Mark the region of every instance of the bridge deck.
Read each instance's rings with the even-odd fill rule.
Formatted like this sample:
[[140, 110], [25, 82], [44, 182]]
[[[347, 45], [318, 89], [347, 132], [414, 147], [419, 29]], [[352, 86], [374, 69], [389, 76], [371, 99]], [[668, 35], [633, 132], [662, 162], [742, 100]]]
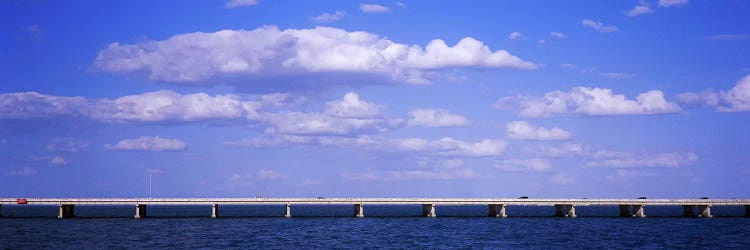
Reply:
[[[27, 198], [28, 205], [58, 205], [63, 204], [86, 205], [130, 205], [134, 204], [157, 205], [208, 205], [212, 204], [231, 205], [272, 205], [295, 204], [357, 204], [380, 205], [413, 205], [424, 204], [447, 205], [479, 205], [496, 204], [542, 206], [550, 206], [558, 204], [567, 204], [579, 206], [596, 205], [729, 205], [750, 205], [750, 199], [501, 199], [479, 198]], [[16, 198], [0, 198], [0, 205], [18, 204]]]

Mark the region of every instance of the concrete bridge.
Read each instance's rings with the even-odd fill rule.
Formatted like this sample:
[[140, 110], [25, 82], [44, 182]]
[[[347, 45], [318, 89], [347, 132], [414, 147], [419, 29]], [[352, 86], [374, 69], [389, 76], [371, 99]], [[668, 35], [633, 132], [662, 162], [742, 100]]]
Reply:
[[219, 209], [221, 205], [285, 205], [286, 209], [285, 217], [292, 217], [292, 205], [337, 205], [346, 204], [354, 206], [354, 217], [365, 217], [364, 211], [365, 205], [422, 205], [422, 217], [437, 217], [436, 207], [450, 205], [488, 205], [488, 217], [506, 218], [506, 206], [553, 206], [555, 210], [555, 216], [573, 218], [577, 216], [575, 210], [575, 206], [619, 206], [619, 217], [646, 217], [645, 206], [683, 206], [683, 216], [708, 218], [712, 217], [711, 206], [744, 206], [746, 217], [750, 217], [750, 199], [520, 199], [446, 198], [31, 198], [22, 200], [14, 198], [0, 198], [0, 218], [2, 215], [2, 205], [15, 205], [21, 206], [30, 205], [55, 205], [59, 207], [58, 218], [75, 218], [75, 205], [126, 205], [135, 207], [135, 218], [143, 218], [147, 216], [147, 209], [149, 205], [204, 205], [211, 208], [213, 218], [219, 217]]

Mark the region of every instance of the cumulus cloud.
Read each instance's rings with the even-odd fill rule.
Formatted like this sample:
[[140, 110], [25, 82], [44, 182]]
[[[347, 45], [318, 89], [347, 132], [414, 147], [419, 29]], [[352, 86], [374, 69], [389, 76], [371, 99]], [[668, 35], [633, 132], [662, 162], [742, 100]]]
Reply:
[[687, 0], [659, 0], [658, 3], [660, 6], [665, 7], [677, 6], [681, 6], [687, 3], [689, 1]]
[[678, 94], [676, 97], [679, 102], [689, 105], [699, 105], [703, 104], [716, 107], [717, 110], [723, 112], [746, 112], [750, 111], [750, 75], [748, 75], [741, 79], [740, 79], [732, 89], [725, 91], [721, 91], [718, 93], [709, 89], [698, 93], [688, 92]]
[[718, 107], [720, 111], [733, 112], [745, 112], [750, 111], [750, 75], [749, 75], [738, 81], [736, 85], [731, 89], [727, 91], [722, 91], [720, 94], [721, 100], [727, 105]]
[[360, 5], [360, 10], [365, 13], [377, 14], [382, 13], [390, 13], [390, 9], [384, 6], [377, 4], [371, 4], [363, 3], [361, 4]]
[[541, 145], [537, 148], [530, 150], [538, 157], [545, 157], [554, 158], [563, 157], [582, 156], [588, 154], [588, 149], [583, 144], [575, 143], [568, 143], [559, 146]]
[[258, 178], [266, 180], [274, 180], [283, 179], [287, 177], [286, 175], [276, 170], [270, 169], [259, 169], [258, 172]]
[[567, 35], [561, 32], [551, 32], [550, 35], [551, 37], [559, 39], [566, 39], [567, 37]]
[[511, 32], [507, 38], [509, 40], [517, 40], [524, 39], [525, 37], [521, 32], [517, 32], [517, 31], [515, 32]]
[[282, 78], [291, 82], [313, 84], [319, 83], [300, 80], [316, 76], [326, 78], [327, 84], [336, 81], [348, 83], [355, 79], [363, 82], [362, 77], [351, 77], [352, 74], [369, 75], [395, 83], [428, 84], [433, 72], [440, 69], [466, 67], [536, 69], [537, 65], [514, 56], [504, 50], [493, 51], [480, 41], [466, 36], [453, 46], [448, 46], [445, 41], [437, 39], [430, 42], [424, 48], [417, 45], [400, 44], [367, 32], [348, 32], [341, 29], [326, 27], [317, 27], [313, 29], [293, 29], [281, 30], [271, 25], [252, 30], [224, 30], [212, 33], [191, 33], [177, 35], [162, 41], [151, 41], [133, 44], [112, 43], [106, 48], [100, 51], [92, 66], [93, 69], [105, 72], [127, 74], [156, 81], [179, 83], [205, 83], [217, 78], [247, 84], [279, 83], [268, 80]]
[[383, 107], [360, 99], [358, 94], [351, 92], [344, 95], [342, 100], [333, 101], [327, 103], [325, 109], [321, 112], [295, 112], [265, 113], [260, 119], [267, 127], [265, 132], [276, 134], [303, 135], [337, 135], [341, 136], [358, 134], [379, 133], [385, 132], [402, 126], [402, 120], [389, 118], [382, 112]]
[[560, 185], [566, 185], [570, 184], [574, 182], [574, 179], [571, 177], [564, 174], [559, 173], [551, 176], [550, 175], [549, 181], [551, 184]]
[[592, 160], [586, 163], [587, 166], [592, 167], [610, 167], [619, 168], [642, 167], [660, 167], [673, 168], [680, 167], [691, 164], [698, 160], [698, 155], [694, 153], [680, 153], [676, 152], [664, 153], [638, 154], [627, 152], [623, 152], [603, 150], [595, 153]]
[[612, 93], [611, 89], [583, 87], [576, 87], [566, 92], [558, 91], [547, 92], [543, 97], [529, 97], [525, 96], [507, 97], [500, 98], [492, 107], [499, 109], [519, 109], [519, 115], [527, 117], [546, 117], [557, 114], [577, 114], [595, 116], [618, 115], [651, 115], [681, 112], [681, 108], [676, 104], [666, 100], [662, 91], [657, 90], [653, 90], [639, 94], [635, 99], [629, 99], [622, 95]]
[[390, 141], [390, 146], [391, 150], [404, 151], [413, 151], [432, 152], [441, 155], [452, 156], [475, 157], [497, 156], [501, 154], [505, 151], [507, 145], [504, 141], [497, 139], [485, 139], [475, 142], [470, 142], [459, 140], [449, 137], [444, 137], [438, 140], [430, 140], [419, 138], [409, 138], [395, 139]]
[[449, 137], [444, 137], [440, 139], [434, 140], [419, 138], [406, 138], [388, 139], [380, 137], [370, 137], [366, 136], [352, 137], [330, 136], [309, 136], [305, 135], [301, 136], [293, 135], [274, 135], [267, 137], [254, 138], [237, 141], [226, 141], [223, 145], [232, 146], [257, 147], [298, 145], [309, 146], [327, 146], [356, 147], [373, 150], [395, 152], [406, 152], [428, 154], [441, 156], [462, 157], [484, 157], [501, 155], [505, 151], [507, 144], [503, 141], [499, 139], [486, 139], [475, 141], [468, 141], [460, 140]]
[[710, 39], [708, 40], [721, 41], [746, 41], [750, 40], [750, 34], [718, 34], [716, 35], [712, 35], [706, 38]]
[[51, 158], [50, 163], [53, 165], [67, 165], [69, 162], [67, 160], [60, 156], [55, 156]]
[[46, 95], [35, 92], [26, 92], [24, 93], [8, 93], [0, 94], [0, 118], [7, 119], [27, 119], [44, 118], [67, 117], [85, 117], [89, 115], [91, 111], [91, 106], [88, 100], [82, 97], [66, 97]]
[[250, 6], [259, 4], [259, 0], [230, 0], [225, 2], [225, 7], [230, 8], [234, 8]]
[[640, 1], [638, 5], [635, 6], [631, 9], [624, 13], [628, 16], [633, 17], [653, 12], [648, 3], [644, 1]]
[[335, 22], [343, 18], [346, 14], [346, 12], [342, 11], [337, 11], [333, 13], [325, 13], [318, 16], [312, 18], [313, 21], [320, 23], [330, 23]]
[[571, 138], [571, 133], [565, 130], [555, 127], [549, 129], [542, 127], [537, 127], [532, 125], [527, 122], [523, 121], [514, 121], [506, 124], [506, 132], [509, 138], [515, 139], [528, 140], [566, 140]]
[[510, 159], [502, 161], [503, 162], [495, 167], [499, 169], [505, 171], [529, 171], [538, 172], [550, 170], [551, 166], [548, 160], [544, 159], [534, 159]]
[[47, 150], [55, 152], [57, 151], [62, 152], [79, 152], [89, 147], [89, 143], [82, 140], [71, 138], [53, 138], [46, 146]]
[[0, 94], [0, 119], [68, 118], [81, 118], [104, 122], [147, 122], [170, 121], [190, 121], [212, 119], [234, 119], [243, 117], [254, 111], [255, 103], [239, 101], [238, 97], [233, 95], [224, 95], [210, 96], [204, 93], [181, 95], [173, 91], [163, 90], [143, 94], [126, 96], [115, 99], [88, 99], [81, 97], [64, 97], [40, 94], [35, 92]]
[[470, 179], [479, 177], [479, 174], [475, 172], [472, 168], [455, 168], [453, 169], [439, 169], [423, 170], [419, 169], [415, 170], [410, 170], [392, 171], [386, 172], [385, 177], [386, 180], [409, 180], [432, 179], [442, 180], [463, 179]]
[[12, 176], [29, 176], [34, 175], [38, 172], [37, 171], [35, 168], [29, 167], [24, 167], [24, 168], [16, 170], [10, 171], [8, 174]]
[[408, 126], [425, 127], [459, 127], [468, 125], [468, 120], [464, 117], [460, 115], [450, 113], [449, 111], [440, 109], [415, 109], [408, 112], [409, 117]]
[[638, 75], [629, 73], [611, 72], [597, 72], [596, 75], [608, 78], [615, 79], [627, 79], [632, 78], [637, 76]]
[[131, 139], [124, 139], [113, 145], [109, 144], [105, 144], [105, 148], [113, 150], [128, 151], [183, 151], [186, 147], [186, 143], [175, 139], [164, 138], [157, 136], [142, 136], [137, 138]]
[[601, 33], [609, 33], [618, 31], [618, 28], [615, 26], [608, 26], [603, 24], [603, 23], [595, 21], [588, 19], [584, 19], [583, 18], [582, 23], [583, 26], [592, 28], [597, 31]]

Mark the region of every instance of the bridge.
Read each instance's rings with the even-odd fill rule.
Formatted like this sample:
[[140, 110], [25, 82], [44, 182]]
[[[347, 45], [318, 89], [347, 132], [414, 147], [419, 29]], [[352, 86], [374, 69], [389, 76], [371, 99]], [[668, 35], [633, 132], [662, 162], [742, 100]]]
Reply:
[[133, 206], [135, 211], [134, 219], [147, 217], [147, 209], [149, 205], [204, 205], [211, 208], [211, 218], [218, 218], [220, 205], [285, 205], [286, 209], [285, 217], [292, 217], [292, 206], [297, 205], [339, 205], [346, 204], [354, 206], [354, 217], [365, 217], [364, 209], [366, 205], [422, 205], [422, 217], [437, 217], [436, 206], [471, 205], [488, 205], [488, 217], [506, 218], [506, 206], [549, 206], [555, 208], [555, 216], [572, 218], [577, 217], [575, 206], [619, 206], [619, 217], [646, 217], [645, 206], [683, 206], [683, 216], [707, 218], [713, 217], [711, 210], [711, 206], [744, 206], [746, 217], [750, 217], [750, 199], [519, 199], [451, 198], [30, 198], [26, 199], [8, 198], [0, 198], [0, 218], [2, 214], [2, 206], [54, 205], [59, 207], [58, 218], [75, 218], [75, 205], [114, 205]]

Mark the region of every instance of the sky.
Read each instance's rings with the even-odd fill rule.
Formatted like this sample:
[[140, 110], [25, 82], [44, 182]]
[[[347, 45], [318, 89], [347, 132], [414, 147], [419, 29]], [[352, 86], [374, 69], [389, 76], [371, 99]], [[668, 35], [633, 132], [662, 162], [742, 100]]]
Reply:
[[282, 0], [176, 1], [0, 1], [0, 197], [341, 197], [628, 198], [646, 196], [650, 198], [747, 198], [750, 194], [750, 34], [750, 1], [651, 0], [637, 1], [472, 1], [468, 4], [445, 1], [286, 1]]

